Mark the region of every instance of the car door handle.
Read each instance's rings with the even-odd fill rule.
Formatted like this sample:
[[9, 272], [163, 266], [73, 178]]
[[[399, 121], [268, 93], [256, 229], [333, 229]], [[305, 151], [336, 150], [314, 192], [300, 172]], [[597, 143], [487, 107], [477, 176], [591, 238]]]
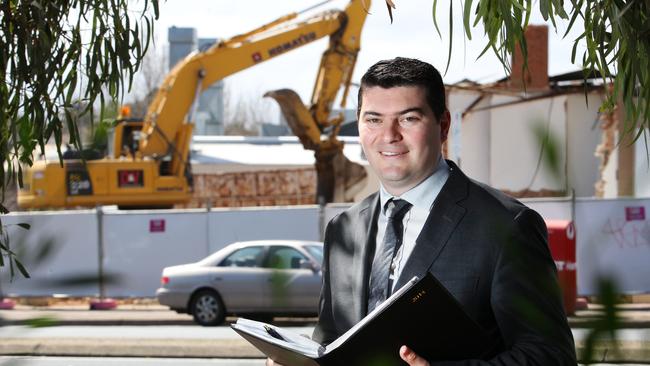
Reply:
[[220, 281], [223, 279], [220, 277], [214, 277], [213, 280], [216, 281]]

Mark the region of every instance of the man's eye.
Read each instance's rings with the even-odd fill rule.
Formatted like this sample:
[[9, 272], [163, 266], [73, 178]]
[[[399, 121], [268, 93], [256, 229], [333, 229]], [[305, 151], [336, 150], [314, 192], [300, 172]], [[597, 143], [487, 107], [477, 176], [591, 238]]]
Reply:
[[416, 116], [407, 116], [402, 119], [403, 122], [415, 122], [419, 121], [419, 118]]
[[381, 122], [382, 121], [378, 118], [370, 118], [365, 120], [367, 121], [365, 122], [372, 124], [377, 124]]

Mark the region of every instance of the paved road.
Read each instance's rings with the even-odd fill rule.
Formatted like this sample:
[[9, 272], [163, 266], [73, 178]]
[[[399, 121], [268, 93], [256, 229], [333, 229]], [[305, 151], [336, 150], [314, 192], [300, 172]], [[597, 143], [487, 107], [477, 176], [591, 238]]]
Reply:
[[264, 366], [264, 360], [260, 359], [173, 359], [151, 358], [99, 358], [77, 357], [4, 357], [0, 356], [0, 366], [155, 366], [169, 366], [173, 365], [194, 366], [212, 365], [221, 366]]
[[[116, 338], [122, 339], [126, 338], [139, 339], [185, 339], [190, 340], [194, 339], [211, 340], [242, 340], [229, 326], [211, 327], [171, 325], [173, 326], [57, 326], [38, 328], [33, 328], [25, 326], [10, 326], [0, 327], [0, 339], [13, 338], [93, 338], [107, 339]], [[298, 333], [311, 335], [314, 327], [282, 327]]]
[[[171, 359], [177, 364], [181, 357], [199, 359], [229, 359], [262, 357], [261, 353], [227, 327], [201, 327], [193, 323], [190, 316], [173, 312], [161, 306], [143, 305], [128, 305], [113, 311], [101, 312], [88, 311], [86, 306], [66, 306], [42, 308], [19, 306], [13, 311], [0, 311], [0, 341], [0, 355], [14, 355], [77, 357], [144, 357], [156, 359]], [[650, 362], [650, 304], [629, 304], [621, 313], [625, 329], [618, 332], [622, 357], [614, 353], [612, 342], [606, 342], [598, 347], [597, 358], [609, 361], [617, 360], [627, 362]], [[570, 319], [579, 352], [583, 348], [588, 326], [594, 317], [600, 313], [596, 307], [579, 313]], [[278, 325], [303, 334], [311, 334], [315, 319], [276, 319]], [[38, 318], [47, 320], [37, 324], [58, 324], [52, 327], [32, 328], [23, 326]], [[16, 359], [3, 359], [12, 362]], [[20, 361], [29, 362], [26, 358]]]
[[[0, 355], [64, 356], [93, 357], [139, 357], [178, 358], [182, 357], [197, 358], [262, 358], [262, 353], [228, 327], [210, 327], [169, 325], [165, 326], [95, 326], [58, 326], [38, 328], [32, 328], [25, 326], [10, 326], [0, 327]], [[292, 331], [311, 335], [311, 327], [289, 327]]]
[[[262, 354], [228, 327], [209, 327], [172, 325], [156, 326], [95, 326], [58, 326], [39, 328], [32, 328], [25, 326], [10, 326], [0, 327], [0, 354], [9, 355], [22, 355], [120, 357], [128, 356], [137, 357], [184, 357], [229, 359], [236, 358], [259, 358]], [[611, 343], [596, 353], [598, 359], [626, 361], [650, 361], [650, 329], [640, 329], [623, 329], [618, 331], [616, 336], [623, 356], [614, 353]], [[582, 348], [589, 330], [583, 329], [572, 329], [577, 346]], [[300, 334], [312, 334], [313, 326], [285, 327]]]
[[[25, 326], [10, 326], [0, 327], [0, 339], [13, 338], [78, 338], [123, 339], [127, 338], [138, 339], [183, 339], [190, 340], [194, 339], [211, 340], [241, 340], [239, 336], [227, 326], [213, 327], [189, 326], [173, 325], [169, 326], [57, 326], [38, 328], [33, 328]], [[620, 341], [627, 341], [650, 342], [650, 329], [622, 329], [617, 332], [616, 338]], [[311, 334], [314, 329], [310, 325], [300, 327], [282, 327], [300, 334]], [[576, 343], [585, 339], [589, 331], [588, 329], [572, 329]]]
[[[619, 341], [650, 342], [650, 329], [621, 329], [616, 332], [616, 339]], [[584, 341], [591, 329], [572, 329], [573, 334], [576, 342]]]
[[[209, 365], [218, 366], [264, 366], [264, 359], [174, 359], [152, 358], [99, 358], [77, 357], [4, 357], [0, 356], [0, 366], [119, 366], [166, 366], [170, 365], [197, 366]], [[593, 364], [590, 366], [647, 366], [647, 364], [602, 364]]]

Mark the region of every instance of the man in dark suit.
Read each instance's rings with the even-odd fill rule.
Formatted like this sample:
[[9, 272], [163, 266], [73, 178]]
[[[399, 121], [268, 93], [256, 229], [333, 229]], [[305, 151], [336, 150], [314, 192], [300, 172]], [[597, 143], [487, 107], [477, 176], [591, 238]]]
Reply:
[[[380, 179], [381, 190], [332, 219], [326, 229], [319, 320], [313, 335], [314, 340], [325, 344], [330, 343], [358, 322], [387, 296], [414, 276], [431, 272], [463, 306], [466, 312], [494, 337], [496, 345], [487, 359], [449, 362], [443, 364], [476, 365], [576, 365], [574, 343], [563, 308], [554, 263], [547, 245], [547, 231], [543, 220], [536, 212], [501, 192], [467, 178], [453, 162], [441, 158], [441, 145], [446, 139], [450, 123], [441, 76], [433, 66], [417, 60], [398, 58], [374, 64], [362, 78], [358, 106], [360, 141], [369, 163]], [[410, 365], [430, 365], [405, 345], [396, 351]], [[381, 255], [390, 244], [393, 253], [389, 265], [382, 268]], [[393, 219], [398, 202], [404, 209]], [[400, 225], [389, 228], [392, 221]]]

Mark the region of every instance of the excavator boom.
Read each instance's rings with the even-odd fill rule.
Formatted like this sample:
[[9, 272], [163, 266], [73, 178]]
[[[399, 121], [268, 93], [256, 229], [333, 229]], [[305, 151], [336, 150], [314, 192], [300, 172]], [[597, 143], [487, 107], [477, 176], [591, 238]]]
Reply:
[[[63, 166], [57, 162], [38, 162], [26, 176], [27, 182], [18, 197], [18, 205], [27, 208], [90, 206], [101, 204], [115, 204], [132, 207], [168, 206], [188, 201], [191, 196], [191, 174], [189, 170], [188, 156], [193, 125], [192, 110], [201, 92], [212, 84], [232, 74], [289, 52], [326, 36], [330, 37], [329, 46], [322, 57], [310, 109], [304, 106], [296, 95], [286, 97], [280, 106], [286, 114], [293, 116], [291, 126], [306, 147], [316, 151], [316, 157], [339, 155], [343, 145], [336, 140], [336, 131], [322, 142], [321, 135], [324, 128], [330, 126], [338, 127], [341, 118], [330, 119], [331, 106], [340, 88], [346, 95], [359, 48], [360, 35], [370, 0], [352, 0], [343, 11], [326, 11], [297, 22], [298, 13], [288, 14], [253, 30], [220, 42], [207, 50], [190, 54], [171, 70], [160, 86], [142, 121], [121, 121], [115, 129], [112, 155], [100, 160], [65, 160]], [[276, 99], [283, 100], [279, 92]]]
[[329, 11], [301, 22], [288, 25], [274, 24], [219, 43], [203, 52], [195, 52], [176, 65], [164, 80], [144, 119], [143, 132], [139, 149], [145, 155], [166, 155], [168, 147], [167, 143], [178, 129], [179, 124], [186, 122], [186, 118], [196, 97], [195, 90], [202, 91], [215, 82], [235, 73], [276, 57], [338, 31], [347, 16], [341, 11]]

